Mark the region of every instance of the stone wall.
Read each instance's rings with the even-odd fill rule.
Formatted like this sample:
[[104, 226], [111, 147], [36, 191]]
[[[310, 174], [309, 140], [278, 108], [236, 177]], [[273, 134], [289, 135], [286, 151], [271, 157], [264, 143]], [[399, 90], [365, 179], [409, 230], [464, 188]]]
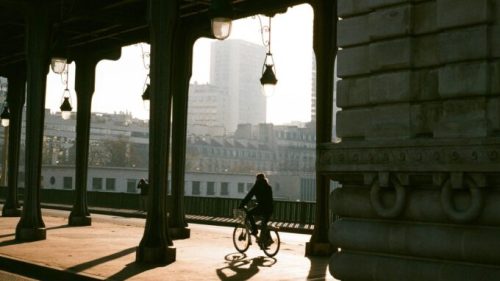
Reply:
[[342, 183], [343, 187], [334, 191], [331, 198], [332, 211], [339, 217], [330, 228], [330, 241], [340, 250], [331, 257], [330, 270], [335, 277], [342, 280], [500, 280], [500, 257], [495, 256], [500, 248], [500, 210], [496, 210], [500, 193], [500, 0], [338, 0], [338, 66], [337, 105], [343, 109], [337, 113], [337, 134], [343, 140], [338, 144], [322, 144], [319, 148], [318, 168], [322, 174]]

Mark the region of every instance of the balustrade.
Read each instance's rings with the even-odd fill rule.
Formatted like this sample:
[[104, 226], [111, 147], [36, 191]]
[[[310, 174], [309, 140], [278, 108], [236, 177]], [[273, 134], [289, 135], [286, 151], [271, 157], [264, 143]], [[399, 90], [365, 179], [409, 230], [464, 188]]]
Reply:
[[[238, 207], [241, 199], [235, 198], [205, 197], [185, 196], [185, 211], [187, 215], [194, 215], [212, 217], [231, 218], [233, 209]], [[274, 212], [271, 221], [283, 223], [303, 224], [314, 224], [315, 206], [315, 202], [279, 201], [274, 201]], [[92, 207], [111, 208], [116, 209], [135, 210], [139, 210], [139, 194], [131, 193], [87, 191], [88, 206]], [[42, 203], [70, 205], [74, 202], [75, 190], [47, 189], [42, 189], [40, 195]], [[0, 187], [1, 193], [1, 198], [5, 200], [6, 187]], [[24, 188], [19, 188], [19, 198], [22, 202], [24, 192]], [[172, 199], [169, 195], [167, 199], [169, 203]], [[172, 205], [168, 203], [167, 208]]]

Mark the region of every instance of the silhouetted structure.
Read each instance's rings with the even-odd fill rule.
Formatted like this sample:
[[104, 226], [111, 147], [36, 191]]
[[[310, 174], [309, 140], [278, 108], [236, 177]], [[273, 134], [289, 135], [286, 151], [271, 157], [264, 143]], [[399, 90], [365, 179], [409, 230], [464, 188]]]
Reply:
[[[497, 240], [500, 235], [497, 201], [500, 173], [500, 109], [498, 64], [500, 53], [497, 34], [500, 12], [498, 0], [361, 1], [355, 0], [274, 0], [231, 0], [237, 18], [260, 13], [272, 15], [296, 4], [309, 3], [314, 9], [314, 50], [316, 58], [316, 108], [317, 180], [315, 230], [306, 248], [307, 255], [330, 254], [340, 247], [331, 260], [330, 269], [333, 275], [342, 280], [366, 280], [379, 279], [406, 280], [416, 276], [426, 280], [477, 280], [487, 275], [493, 280], [500, 279], [500, 260]], [[198, 37], [210, 37], [209, 1], [172, 0], [50, 1], [32, 0], [16, 1], [2, 0], [0, 4], [0, 38], [8, 44], [0, 44], [0, 74], [9, 80], [8, 98], [12, 116], [9, 144], [9, 190], [12, 195], [17, 186], [20, 116], [27, 82], [27, 117], [25, 185], [26, 189], [22, 214], [16, 230], [16, 239], [23, 241], [46, 239], [46, 231], [40, 209], [39, 198], [46, 76], [50, 57], [63, 54], [76, 63], [77, 123], [75, 180], [77, 184], [74, 207], [69, 219], [69, 225], [87, 225], [91, 223], [86, 201], [86, 183], [89, 136], [90, 109], [97, 61], [104, 59], [118, 59], [121, 46], [142, 42], [151, 43], [151, 94], [149, 158], [150, 204], [143, 238], [137, 249], [137, 263], [170, 263], [176, 259], [172, 237], [189, 237], [183, 206], [188, 87], [191, 74], [192, 45]], [[341, 110], [337, 117], [337, 136], [343, 141], [332, 144], [334, 66], [338, 48], [339, 88], [337, 102]], [[168, 225], [166, 212], [167, 176], [170, 154], [170, 136], [172, 136], [172, 206]], [[334, 178], [344, 186], [333, 193], [333, 211], [337, 218], [328, 236], [331, 220], [329, 213], [329, 183]], [[15, 208], [15, 196], [9, 196], [5, 205]]]

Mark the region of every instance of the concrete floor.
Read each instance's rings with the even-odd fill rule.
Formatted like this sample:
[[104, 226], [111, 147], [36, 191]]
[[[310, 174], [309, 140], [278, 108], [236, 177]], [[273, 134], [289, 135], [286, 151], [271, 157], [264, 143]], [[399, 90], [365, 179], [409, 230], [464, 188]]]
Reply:
[[[135, 250], [143, 234], [144, 219], [92, 214], [92, 227], [67, 227], [68, 212], [44, 209], [43, 216], [47, 231], [47, 240], [19, 244], [14, 239], [15, 228], [19, 218], [0, 218], [0, 265], [5, 265], [12, 261], [24, 262], [19, 272], [30, 277], [30, 265], [37, 265], [39, 274], [51, 277], [37, 279], [54, 281], [54, 278], [67, 279], [68, 274], [76, 274], [70, 280], [236, 280], [335, 280], [328, 272], [328, 258], [304, 257], [304, 247], [310, 236], [302, 234], [280, 233], [282, 242], [280, 252], [273, 258], [268, 258], [255, 244], [244, 254], [237, 253], [232, 244], [232, 228], [197, 224], [190, 224], [191, 238], [183, 240], [174, 240], [176, 251], [176, 262], [166, 266], [143, 266], [135, 264]], [[66, 274], [65, 277], [54, 277], [54, 271]]]

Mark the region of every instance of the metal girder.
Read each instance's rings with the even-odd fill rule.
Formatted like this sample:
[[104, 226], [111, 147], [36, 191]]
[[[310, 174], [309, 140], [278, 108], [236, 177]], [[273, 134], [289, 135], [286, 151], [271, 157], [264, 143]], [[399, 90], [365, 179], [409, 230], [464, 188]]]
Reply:
[[[92, 0], [81, 1], [71, 0], [47, 0], [45, 5], [50, 6], [50, 14], [53, 32], [56, 33], [63, 29], [67, 39], [68, 53], [77, 53], [80, 49], [89, 50], [99, 46], [119, 47], [138, 42], [149, 41], [149, 35], [147, 17], [147, 0], [112, 0], [108, 1]], [[24, 19], [25, 9], [33, 2], [26, 0], [0, 0], [0, 36], [5, 43], [0, 44], [0, 69], [25, 59], [24, 46], [24, 37], [25, 23]], [[261, 14], [271, 15], [286, 12], [287, 8], [298, 4], [309, 3], [313, 0], [232, 0], [236, 19]], [[199, 25], [201, 29], [208, 25], [209, 19], [208, 11], [212, 0], [180, 0], [179, 15], [182, 20], [192, 25]]]

